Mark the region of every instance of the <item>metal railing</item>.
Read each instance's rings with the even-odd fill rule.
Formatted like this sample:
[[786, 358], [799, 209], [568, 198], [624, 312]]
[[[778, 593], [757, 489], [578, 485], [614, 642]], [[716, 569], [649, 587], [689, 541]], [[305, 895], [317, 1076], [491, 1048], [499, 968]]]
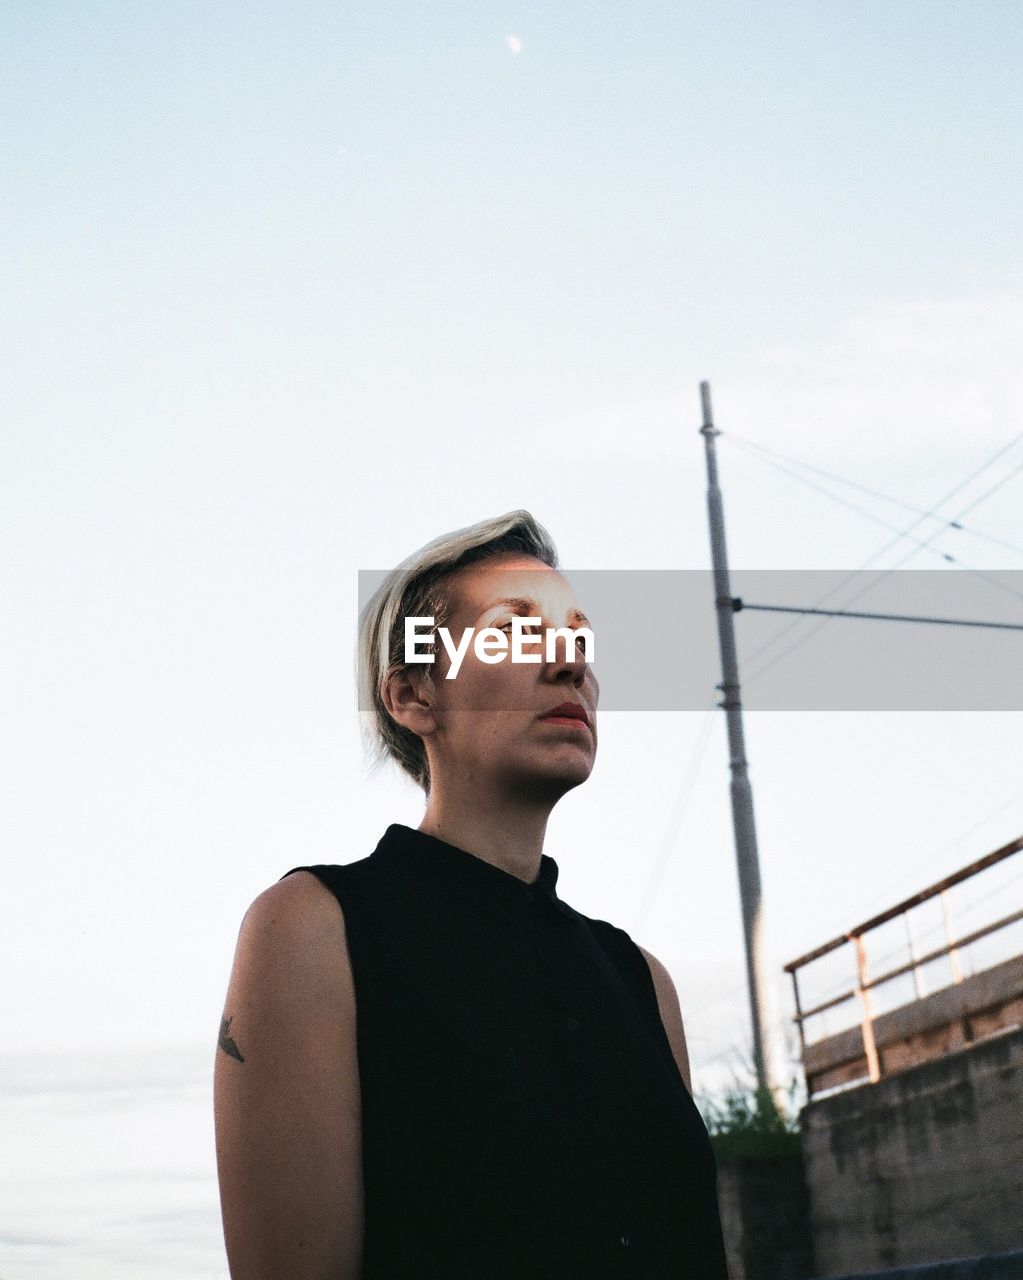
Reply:
[[[962, 936], [954, 938], [948, 902], [948, 891], [1022, 851], [1023, 834], [1012, 841], [785, 965], [792, 979], [800, 1044], [805, 1066], [808, 1047], [805, 1030], [807, 1020], [851, 1001], [858, 1001], [863, 1050], [869, 1080], [876, 1082], [882, 1074], [875, 1034], [875, 1017], [873, 994], [880, 986], [911, 973], [917, 998], [924, 999], [921, 967], [947, 956], [949, 960], [952, 984], [963, 983], [963, 973], [959, 954], [962, 949], [1023, 919], [1023, 910], [1016, 910]], [[850, 943], [854, 949], [856, 980], [852, 987], [807, 1009], [801, 1006], [799, 970]], [[900, 916], [906, 917], [910, 960], [874, 977], [870, 977], [866, 940], [867, 935]], [[945, 944], [918, 956], [908, 912], [933, 898], [940, 898], [946, 938]], [[814, 1092], [809, 1072], [806, 1080], [809, 1091]]]

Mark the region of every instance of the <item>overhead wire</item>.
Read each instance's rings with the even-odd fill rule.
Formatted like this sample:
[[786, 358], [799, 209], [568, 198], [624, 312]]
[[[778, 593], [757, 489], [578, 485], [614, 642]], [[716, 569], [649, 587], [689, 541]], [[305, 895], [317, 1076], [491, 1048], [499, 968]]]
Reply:
[[[1023, 433], [1019, 433], [949, 491], [929, 509], [867, 559], [858, 569], [850, 571], [836, 586], [817, 601], [817, 605], [824, 604], [889, 550], [909, 536], [926, 518], [938, 518], [935, 512], [1019, 443], [1023, 438]], [[827, 624], [830, 618], [826, 618], [810, 626], [788, 646], [758, 668], [744, 672], [743, 682], [747, 684], [758, 678]], [[922, 546], [927, 547], [943, 532], [944, 528], [930, 536], [901, 560], [848, 599], [846, 605], [850, 604], [876, 585], [920, 550]], [[746, 660], [747, 666], [776, 645], [794, 628], [801, 625], [801, 620], [797, 619], [781, 628]], [[1023, 470], [1023, 463], [1004, 476], [965, 508], [954, 519], [977, 506]], [[729, 434], [721, 432], [722, 438], [730, 440]], [[974, 571], [985, 577], [982, 571]]]
[[[947, 529], [968, 534], [1023, 555], [1023, 546], [979, 530], [958, 520], [951, 520], [906, 501], [820, 467], [732, 433], [721, 432], [721, 436], [747, 450], [766, 455], [766, 459], [778, 459], [788, 464], [816, 474], [923, 517], [933, 519], [943, 524]], [[821, 492], [831, 496], [829, 491], [816, 485]]]
[[[921, 514], [925, 518], [939, 519], [945, 528], [937, 531], [927, 540], [915, 538], [911, 534], [901, 531], [898, 526], [843, 498], [822, 486], [766, 457], [761, 457], [754, 453], [759, 460], [789, 476], [796, 481], [820, 493], [868, 520], [899, 535], [901, 540], [908, 540], [916, 544], [918, 549], [930, 551], [944, 561], [972, 574], [1023, 601], [1023, 593], [1015, 589], [986, 572], [968, 564], [957, 556], [932, 546], [933, 540], [948, 528], [960, 530], [964, 527], [956, 520], [948, 521], [931, 513], [896, 499], [886, 498]], [[752, 452], [751, 447], [737, 437], [731, 437], [732, 441], [747, 452]], [[822, 599], [826, 600], [838, 591], [850, 578], [846, 578]], [[768, 642], [747, 661], [752, 662], [755, 657], [766, 649], [773, 642]], [[1018, 548], [1010, 544], [1005, 544], [1022, 554], [1023, 548]], [[886, 497], [868, 489], [867, 492], [879, 497]], [[866, 488], [857, 484], [856, 488]], [[1023, 470], [1022, 464], [1017, 470]], [[885, 575], [876, 581], [881, 581]]]
[[785, 613], [831, 617], [846, 617], [859, 619], [925, 623], [935, 625], [960, 626], [974, 628], [1023, 631], [1023, 623], [1009, 623], [997, 621], [948, 618], [933, 616], [890, 614], [864, 611], [830, 610], [806, 607], [771, 605], [738, 600], [736, 608], [744, 611]]
[[647, 883], [633, 927], [635, 932], [641, 932], [667, 866], [675, 839], [693, 794], [714, 724], [717, 701], [716, 697], [705, 709], [703, 718], [667, 824], [658, 854], [651, 868]]

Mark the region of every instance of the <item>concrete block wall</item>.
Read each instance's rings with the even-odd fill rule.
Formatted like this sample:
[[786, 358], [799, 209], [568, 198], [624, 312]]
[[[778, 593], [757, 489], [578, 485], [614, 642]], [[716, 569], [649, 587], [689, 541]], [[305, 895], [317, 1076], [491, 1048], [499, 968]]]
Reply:
[[817, 1275], [824, 1277], [1023, 1249], [1023, 1027], [896, 1075], [809, 1103], [802, 1115], [802, 1144], [811, 1205]]
[[809, 1219], [809, 1206], [802, 1159], [797, 1151], [792, 1157], [744, 1158], [718, 1163], [718, 1193], [730, 1280], [806, 1280], [814, 1275], [813, 1251]]

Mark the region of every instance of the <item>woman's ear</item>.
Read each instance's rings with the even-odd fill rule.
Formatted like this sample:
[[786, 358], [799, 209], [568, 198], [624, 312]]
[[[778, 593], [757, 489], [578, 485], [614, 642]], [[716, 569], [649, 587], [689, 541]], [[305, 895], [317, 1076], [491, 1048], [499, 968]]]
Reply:
[[435, 732], [437, 725], [433, 702], [432, 681], [428, 673], [405, 666], [395, 665], [388, 668], [381, 680], [380, 695], [385, 708], [395, 722], [422, 738]]

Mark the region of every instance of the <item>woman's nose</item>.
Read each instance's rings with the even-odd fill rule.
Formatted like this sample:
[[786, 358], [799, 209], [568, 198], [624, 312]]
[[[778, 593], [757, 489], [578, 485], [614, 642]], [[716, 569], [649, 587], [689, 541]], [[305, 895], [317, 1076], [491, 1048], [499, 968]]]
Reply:
[[575, 639], [570, 635], [555, 636], [553, 660], [547, 663], [549, 679], [559, 679], [567, 674], [571, 674], [573, 681], [578, 687], [585, 678], [588, 666], [584, 645], [581, 640]]

